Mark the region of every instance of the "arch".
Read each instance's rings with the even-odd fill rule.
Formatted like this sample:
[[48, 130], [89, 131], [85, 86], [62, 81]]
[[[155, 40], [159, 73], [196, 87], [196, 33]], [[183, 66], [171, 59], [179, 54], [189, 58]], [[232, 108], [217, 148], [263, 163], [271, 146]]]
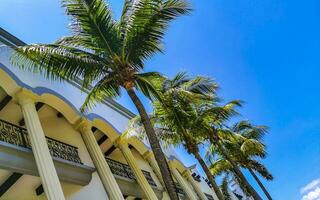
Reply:
[[5, 91], [9, 95], [13, 97], [18, 91], [25, 90], [32, 94], [36, 101], [44, 103], [52, 107], [64, 115], [67, 120], [72, 124], [73, 124], [81, 117], [79, 113], [72, 103], [70, 102], [61, 95], [54, 91], [48, 88], [41, 87], [37, 87], [33, 88], [28, 85], [24, 83], [11, 71], [7, 67], [0, 63], [0, 85]]
[[4, 89], [4, 90], [8, 95], [12, 96], [18, 91], [21, 89], [21, 86], [18, 85], [15, 79], [11, 76], [2, 68], [2, 64], [0, 62], [0, 87]]
[[150, 150], [144, 143], [137, 138], [136, 137], [132, 137], [128, 139], [128, 143], [133, 146], [142, 157], [143, 157], [144, 154], [149, 150]]
[[92, 121], [92, 126], [93, 126], [100, 130], [103, 134], [107, 135], [109, 139], [113, 142], [122, 134], [113, 126], [108, 121], [101, 117], [95, 114], [91, 114], [86, 117]]
[[[190, 167], [186, 167], [180, 160], [173, 156], [172, 155], [169, 159], [172, 165], [181, 173], [182, 173], [186, 170], [190, 169]], [[193, 167], [192, 165], [191, 167]]]
[[65, 118], [70, 124], [75, 124], [81, 117], [81, 115], [75, 109], [71, 107], [69, 103], [66, 103], [66, 101], [50, 93], [42, 93], [36, 101], [44, 103], [50, 106], [62, 114]]

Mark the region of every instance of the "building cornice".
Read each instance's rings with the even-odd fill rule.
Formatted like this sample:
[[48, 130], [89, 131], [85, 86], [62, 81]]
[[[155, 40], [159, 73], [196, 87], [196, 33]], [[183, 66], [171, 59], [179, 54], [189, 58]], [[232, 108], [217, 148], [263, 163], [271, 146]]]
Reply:
[[[18, 46], [23, 46], [27, 44], [2, 28], [0, 26], [0, 42], [2, 42], [6, 45], [10, 46], [10, 47], [14, 48]], [[106, 105], [124, 116], [129, 119], [131, 119], [135, 117], [136, 115], [128, 109], [123, 106], [114, 100], [112, 99], [106, 99], [102, 102]], [[69, 81], [68, 82], [80, 90], [82, 90], [81, 83], [81, 79], [77, 78], [76, 79]], [[84, 92], [88, 93], [90, 89], [91, 88], [86, 88], [85, 87]]]

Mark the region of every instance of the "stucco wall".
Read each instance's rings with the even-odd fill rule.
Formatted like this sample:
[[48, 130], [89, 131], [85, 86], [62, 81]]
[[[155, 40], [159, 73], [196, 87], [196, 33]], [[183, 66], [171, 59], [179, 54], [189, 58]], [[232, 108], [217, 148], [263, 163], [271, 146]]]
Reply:
[[74, 129], [74, 127], [68, 122], [63, 118], [58, 118], [56, 115], [56, 111], [53, 109], [47, 106], [45, 106], [39, 111], [39, 115], [42, 126], [44, 131], [46, 135], [47, 136], [57, 140], [76, 147], [78, 148], [79, 156], [82, 162], [86, 165], [92, 167], [94, 167], [93, 163], [87, 150], [80, 133]]
[[97, 173], [96, 171], [93, 175], [92, 180], [87, 186], [83, 187], [72, 184], [64, 183], [62, 183], [63, 191], [67, 200], [103, 200], [108, 199], [108, 197], [104, 190], [103, 186], [101, 182]]

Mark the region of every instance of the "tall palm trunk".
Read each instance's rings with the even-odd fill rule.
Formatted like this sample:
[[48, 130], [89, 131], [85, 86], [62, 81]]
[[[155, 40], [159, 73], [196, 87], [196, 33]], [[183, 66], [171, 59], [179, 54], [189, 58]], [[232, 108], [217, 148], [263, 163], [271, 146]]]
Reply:
[[172, 178], [166, 158], [164, 154], [160, 145], [160, 143], [155, 133], [155, 132], [148, 115], [142, 103], [132, 88], [126, 89], [126, 90], [131, 99], [135, 105], [140, 115], [142, 123], [143, 123], [145, 130], [147, 136], [152, 150], [155, 156], [155, 158], [158, 164], [163, 180], [165, 184], [164, 186], [166, 189], [171, 200], [179, 200], [178, 196], [176, 192], [174, 182]]
[[200, 164], [205, 173], [211, 184], [213, 189], [219, 200], [225, 200], [225, 199], [221, 191], [216, 183], [214, 178], [206, 164], [198, 152], [194, 152], [193, 154]]
[[229, 161], [233, 168], [233, 170], [236, 175], [241, 181], [244, 187], [246, 187], [246, 189], [255, 200], [262, 200], [262, 198], [260, 196], [250, 184], [243, 174], [238, 166], [229, 155], [229, 154], [218, 138], [217, 139], [211, 138], [211, 142], [216, 145], [222, 154], [225, 158], [225, 159]]
[[272, 200], [272, 198], [268, 191], [267, 190], [264, 186], [263, 184], [255, 173], [252, 169], [248, 168], [249, 171], [256, 181], [265, 194], [269, 200]]

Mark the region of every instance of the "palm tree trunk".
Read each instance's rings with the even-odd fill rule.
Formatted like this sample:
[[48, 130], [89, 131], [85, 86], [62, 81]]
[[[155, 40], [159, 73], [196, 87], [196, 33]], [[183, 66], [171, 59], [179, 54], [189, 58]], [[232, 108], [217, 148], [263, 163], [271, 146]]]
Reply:
[[164, 154], [160, 145], [160, 143], [155, 133], [155, 132], [148, 115], [142, 103], [138, 97], [133, 89], [132, 88], [126, 90], [131, 99], [135, 105], [140, 115], [142, 123], [143, 123], [145, 130], [147, 136], [152, 150], [153, 152], [158, 165], [159, 166], [162, 177], [165, 184], [164, 186], [166, 189], [171, 200], [179, 200], [178, 195], [177, 195], [173, 179], [170, 172], [169, 167]]
[[265, 194], [269, 200], [272, 200], [272, 197], [271, 196], [260, 180], [253, 170], [249, 168], [248, 169], [249, 171], [256, 181]]
[[221, 191], [216, 183], [214, 178], [206, 164], [198, 152], [194, 152], [196, 153], [193, 153], [196, 159], [197, 159], [205, 173], [211, 184], [213, 189], [219, 200], [225, 200], [225, 199]]
[[225, 159], [229, 161], [233, 168], [234, 172], [239, 179], [240, 179], [242, 183], [246, 188], [246, 189], [255, 200], [262, 200], [262, 198], [260, 196], [250, 184], [241, 171], [236, 163], [232, 160], [224, 146], [220, 143], [220, 140], [216, 141], [210, 141], [214, 144], [216, 144], [219, 149], [224, 157], [225, 157]]

